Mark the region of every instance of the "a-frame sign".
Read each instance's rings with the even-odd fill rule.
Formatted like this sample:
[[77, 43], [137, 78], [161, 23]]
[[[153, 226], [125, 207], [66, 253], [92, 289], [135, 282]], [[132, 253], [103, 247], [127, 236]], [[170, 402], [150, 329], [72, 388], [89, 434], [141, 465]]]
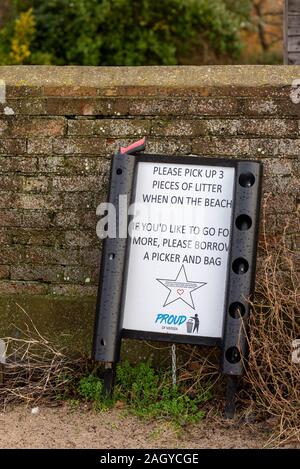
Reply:
[[228, 376], [227, 415], [232, 415], [234, 411], [234, 393], [238, 377], [242, 374], [247, 352], [246, 332], [250, 311], [249, 301], [253, 295], [261, 192], [262, 164], [253, 160], [218, 159], [196, 156], [169, 156], [143, 153], [144, 141], [140, 141], [125, 149], [121, 149], [112, 157], [109, 197], [109, 204], [103, 207], [102, 232], [98, 234], [104, 238], [93, 348], [93, 358], [106, 364], [106, 388], [109, 393], [113, 381], [115, 364], [119, 359], [122, 337], [221, 347], [221, 371]]

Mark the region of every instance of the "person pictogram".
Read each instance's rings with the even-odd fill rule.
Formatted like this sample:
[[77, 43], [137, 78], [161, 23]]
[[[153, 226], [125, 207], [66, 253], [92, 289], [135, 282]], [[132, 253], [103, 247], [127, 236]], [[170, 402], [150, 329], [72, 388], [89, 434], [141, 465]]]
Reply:
[[199, 332], [199, 328], [200, 322], [198, 316], [198, 315], [196, 312], [195, 316], [189, 317], [194, 320], [194, 325], [192, 333], [196, 332], [198, 333]]

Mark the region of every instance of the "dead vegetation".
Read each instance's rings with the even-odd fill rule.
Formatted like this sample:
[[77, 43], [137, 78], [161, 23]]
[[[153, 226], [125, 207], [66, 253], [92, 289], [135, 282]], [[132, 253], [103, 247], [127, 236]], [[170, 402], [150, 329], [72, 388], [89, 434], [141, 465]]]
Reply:
[[64, 397], [70, 385], [75, 374], [83, 374], [85, 365], [83, 359], [69, 356], [64, 350], [58, 348], [45, 338], [37, 329], [24, 309], [18, 305], [26, 318], [26, 322], [24, 330], [20, 331], [20, 337], [6, 337], [3, 339], [6, 344], [7, 354], [5, 366], [3, 368], [3, 382], [0, 386], [0, 406], [4, 407], [10, 404], [27, 403], [34, 405], [41, 401], [52, 402]]
[[291, 236], [286, 233], [300, 234], [300, 219], [294, 221], [294, 227], [286, 226], [280, 236], [271, 237], [267, 235], [268, 228], [264, 220], [262, 225], [261, 258], [260, 267], [256, 283], [256, 293], [255, 300], [252, 306], [253, 312], [250, 323], [249, 353], [249, 362], [246, 368], [245, 380], [248, 390], [247, 397], [252, 403], [251, 408], [257, 412], [273, 418], [276, 423], [276, 431], [270, 439], [272, 445], [300, 440], [300, 342], [297, 349], [297, 342], [300, 338], [300, 296], [299, 267], [290, 242]]

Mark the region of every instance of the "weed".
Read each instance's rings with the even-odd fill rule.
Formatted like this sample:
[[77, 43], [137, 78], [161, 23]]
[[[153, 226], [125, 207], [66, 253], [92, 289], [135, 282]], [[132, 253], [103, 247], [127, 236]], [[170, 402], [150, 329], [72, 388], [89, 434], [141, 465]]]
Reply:
[[168, 418], [181, 425], [195, 422], [204, 416], [204, 412], [199, 409], [199, 406], [211, 398], [211, 393], [201, 390], [197, 393], [197, 397], [193, 399], [179, 386], [173, 387], [170, 383], [170, 378], [167, 373], [154, 370], [148, 362], [133, 366], [127, 362], [117, 367], [116, 385], [114, 394], [115, 398], [125, 400], [129, 405], [132, 411], [140, 417], [147, 418]]
[[112, 399], [105, 398], [103, 392], [103, 381], [93, 373], [80, 379], [78, 387], [78, 396], [88, 402], [92, 402], [95, 410], [104, 410], [110, 407], [116, 403], [125, 402], [128, 406], [129, 411], [142, 418], [166, 418], [179, 425], [196, 422], [204, 416], [204, 412], [198, 407], [212, 397], [210, 391], [199, 390], [196, 398], [190, 398], [179, 385], [175, 387], [171, 386], [169, 377], [167, 373], [155, 370], [148, 362], [139, 364], [134, 366], [126, 362], [117, 366], [116, 379], [116, 383]]
[[85, 399], [87, 401], [95, 401], [99, 400], [101, 395], [103, 391], [103, 386], [102, 382], [99, 378], [94, 375], [90, 374], [89, 376], [81, 378], [78, 389], [79, 395]]
[[107, 410], [111, 406], [112, 402], [108, 399], [104, 397], [102, 380], [94, 374], [89, 374], [89, 375], [80, 379], [78, 387], [78, 393], [81, 398], [88, 402], [92, 402], [95, 410], [102, 411]]
[[80, 405], [80, 400], [78, 399], [69, 399], [68, 402], [69, 405], [71, 410], [74, 411], [78, 409]]

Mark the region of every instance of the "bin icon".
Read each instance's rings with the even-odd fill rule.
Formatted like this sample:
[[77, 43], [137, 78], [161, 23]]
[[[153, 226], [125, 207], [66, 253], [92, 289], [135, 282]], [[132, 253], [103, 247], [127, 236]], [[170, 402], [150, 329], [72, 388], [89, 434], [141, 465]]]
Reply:
[[194, 321], [193, 319], [189, 319], [186, 323], [187, 331], [187, 333], [192, 333], [192, 332]]

